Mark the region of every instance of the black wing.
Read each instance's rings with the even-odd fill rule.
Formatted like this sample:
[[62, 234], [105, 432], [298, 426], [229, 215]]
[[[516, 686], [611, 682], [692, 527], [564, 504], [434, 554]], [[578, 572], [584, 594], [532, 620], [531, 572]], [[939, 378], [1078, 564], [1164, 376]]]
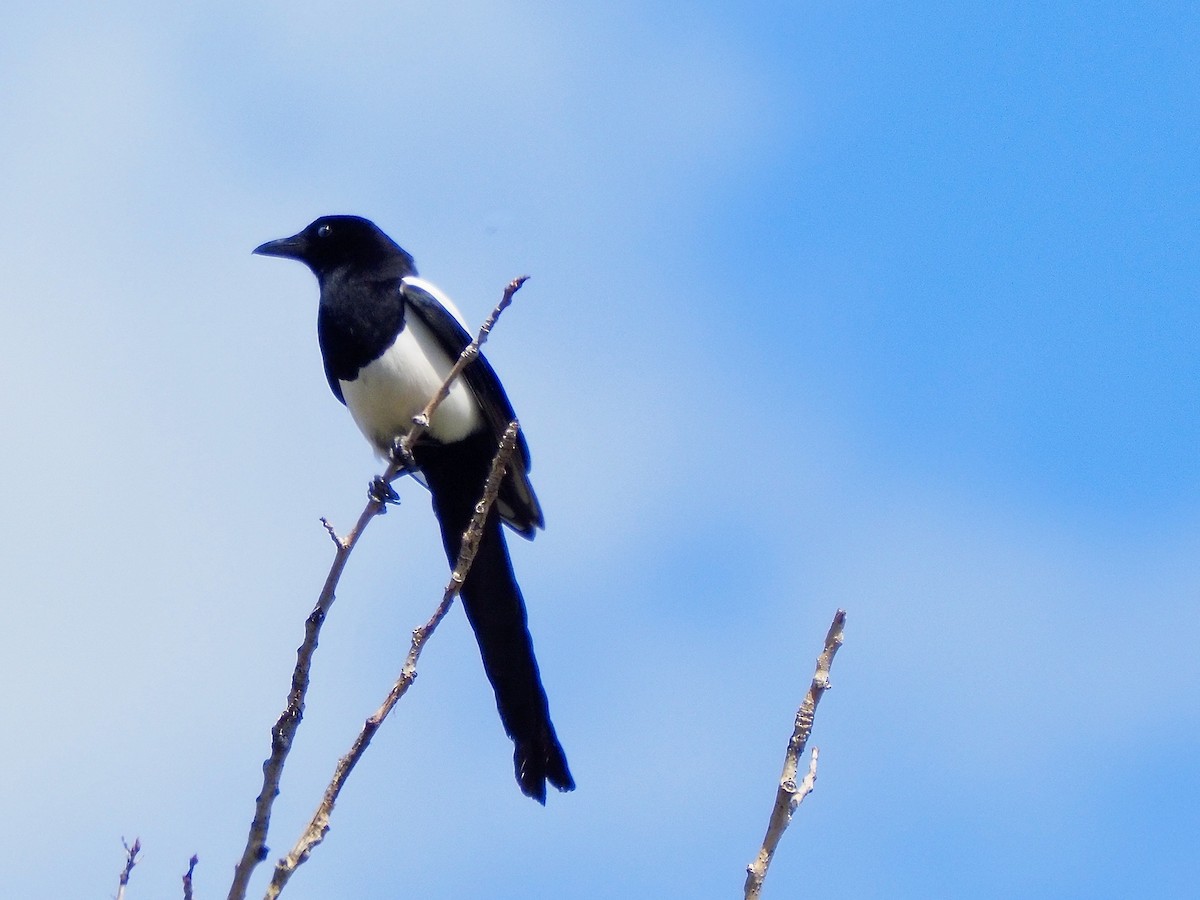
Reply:
[[[519, 431], [514, 455], [496, 501], [503, 520], [517, 532], [528, 538], [532, 537], [536, 529], [544, 527], [544, 517], [528, 476], [531, 466], [530, 456], [523, 430]], [[459, 321], [435, 295], [406, 277], [402, 283], [402, 291], [410, 311], [419, 316], [428, 327], [450, 359], [455, 360], [473, 339]], [[516, 415], [495, 371], [481, 353], [464, 371], [462, 377], [476, 398], [497, 445], [508, 425]]]

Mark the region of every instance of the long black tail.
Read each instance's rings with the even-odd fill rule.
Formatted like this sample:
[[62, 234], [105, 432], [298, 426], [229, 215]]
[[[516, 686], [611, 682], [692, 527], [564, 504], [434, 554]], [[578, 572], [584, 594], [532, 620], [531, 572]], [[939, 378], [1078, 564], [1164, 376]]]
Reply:
[[[514, 576], [498, 512], [493, 505], [472, 566], [462, 588], [463, 605], [479, 646], [485, 672], [493, 688], [502, 724], [515, 745], [514, 758], [516, 778], [523, 793], [545, 804], [547, 782], [561, 791], [573, 790], [575, 785], [553, 727], [528, 628], [524, 601]], [[481, 495], [496, 447], [488, 434], [482, 434], [451, 445], [428, 445], [417, 448], [416, 457], [431, 492], [450, 566], [456, 563], [463, 535]]]

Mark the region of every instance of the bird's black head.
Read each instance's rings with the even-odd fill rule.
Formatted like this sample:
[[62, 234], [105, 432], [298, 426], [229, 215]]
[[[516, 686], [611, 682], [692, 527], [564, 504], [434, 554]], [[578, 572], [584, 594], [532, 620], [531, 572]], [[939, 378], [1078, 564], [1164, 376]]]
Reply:
[[380, 275], [402, 277], [416, 274], [412, 257], [385, 234], [371, 221], [357, 216], [337, 215], [318, 218], [302, 231], [290, 237], [268, 242], [256, 247], [253, 253], [295, 259], [303, 262], [321, 279], [338, 269], [349, 267], [375, 270]]

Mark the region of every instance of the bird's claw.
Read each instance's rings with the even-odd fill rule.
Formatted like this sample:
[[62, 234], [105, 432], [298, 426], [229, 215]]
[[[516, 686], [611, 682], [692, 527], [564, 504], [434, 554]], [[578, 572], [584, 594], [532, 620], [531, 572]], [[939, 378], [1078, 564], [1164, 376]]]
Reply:
[[412, 453], [405, 445], [403, 437], [397, 437], [392, 443], [388, 454], [392, 464], [396, 466], [398, 470], [397, 474], [403, 474], [417, 467], [416, 466]]
[[381, 505], [380, 514], [385, 513], [388, 505], [399, 505], [401, 501], [399, 496], [393, 488], [390, 482], [381, 476], [376, 476], [372, 481], [368, 489], [368, 496], [371, 501]]

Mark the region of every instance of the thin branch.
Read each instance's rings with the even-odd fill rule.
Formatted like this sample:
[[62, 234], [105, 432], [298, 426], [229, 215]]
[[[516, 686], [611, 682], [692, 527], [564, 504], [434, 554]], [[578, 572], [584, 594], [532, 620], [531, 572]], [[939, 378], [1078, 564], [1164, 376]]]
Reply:
[[229, 894], [229, 900], [244, 900], [252, 871], [267, 855], [266, 840], [273, 803], [278, 794], [283, 768], [303, 714], [312, 661], [324, 620], [335, 598], [335, 590], [350, 554], [366, 526], [385, 506], [381, 499], [372, 498], [361, 513], [352, 531], [345, 538], [336, 538], [337, 548], [334, 559], [315, 607], [306, 619], [304, 639], [297, 652], [297, 659], [285, 708], [272, 729], [271, 754], [263, 765], [263, 787], [256, 800], [255, 811], [242, 857], [235, 867], [234, 879]]
[[[321, 521], [336, 545], [334, 559], [319, 597], [305, 624], [305, 637], [297, 652], [297, 659], [285, 708], [272, 729], [271, 754], [263, 765], [263, 787], [256, 800], [255, 809], [242, 857], [236, 865], [228, 900], [244, 900], [253, 869], [268, 856], [266, 841], [274, 799], [278, 796], [283, 767], [302, 718], [312, 662], [323, 623], [335, 598], [335, 591], [350, 554], [370, 521], [386, 509], [385, 499], [374, 491], [351, 532], [340, 538], [326, 520]], [[453, 381], [478, 354], [501, 313], [512, 301], [514, 295], [528, 278], [523, 276], [510, 281], [501, 299], [470, 344], [464, 349], [437, 392], [398, 443], [393, 458], [381, 478], [385, 485], [412, 467], [412, 448], [426, 428], [437, 408], [448, 394]]]
[[440, 603], [429, 620], [413, 632], [410, 648], [400, 675], [380, 707], [366, 721], [347, 754], [339, 760], [332, 779], [315, 813], [291, 852], [277, 863], [272, 880], [265, 895], [266, 900], [274, 900], [280, 893], [298, 866], [305, 862], [315, 847], [322, 842], [330, 827], [329, 820], [335, 803], [349, 776], [383, 722], [416, 679], [417, 662], [427, 641], [450, 609], [473, 563], [488, 514], [495, 500], [515, 446], [519, 425], [514, 419], [504, 433], [487, 479], [482, 497], [464, 534], [460, 553]]
[[819, 750], [814, 746], [807, 775], [798, 785], [797, 780], [800, 759], [811, 733], [816, 709], [824, 692], [830, 688], [829, 673], [835, 655], [843, 642], [846, 613], [840, 609], [836, 613], [826, 637], [824, 648], [817, 661], [816, 668], [809, 690], [796, 715], [793, 733], [788, 743], [784, 766], [767, 830], [760, 850], [754, 862], [748, 866], [744, 892], [745, 900], [758, 900], [767, 871], [779, 842], [800, 802], [812, 791], [815, 781]]
[[119, 877], [119, 887], [116, 896], [116, 900], [124, 900], [125, 890], [130, 878], [133, 869], [138, 862], [137, 856], [141, 849], [140, 839], [136, 838], [131, 847], [122, 837], [122, 843], [126, 853], [126, 859], [124, 867]]
[[183, 900], [193, 900], [193, 876], [195, 868], [198, 863], [198, 855], [193, 854], [189, 861], [189, 865], [186, 873], [182, 876], [183, 892]]
[[341, 540], [337, 534], [335, 528], [326, 517], [321, 517], [319, 521], [335, 545], [335, 547], [341, 547]]

